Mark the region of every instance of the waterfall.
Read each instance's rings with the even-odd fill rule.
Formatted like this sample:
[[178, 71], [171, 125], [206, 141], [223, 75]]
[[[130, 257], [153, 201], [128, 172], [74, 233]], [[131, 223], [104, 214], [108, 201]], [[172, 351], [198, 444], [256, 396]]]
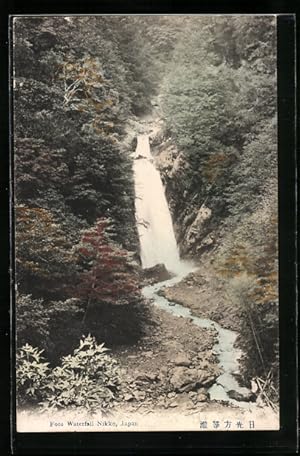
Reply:
[[134, 156], [135, 202], [137, 225], [140, 242], [141, 254], [141, 259], [143, 268], [148, 268], [160, 263], [164, 264], [168, 270], [178, 274], [182, 270], [183, 265], [180, 261], [178, 249], [174, 233], [171, 217], [159, 171], [156, 169], [150, 149], [149, 139], [148, 135], [140, 135], [137, 139], [137, 147]]
[[150, 149], [149, 138], [146, 134], [138, 137], [137, 147], [134, 155], [135, 201], [137, 224], [140, 241], [142, 267], [148, 268], [160, 263], [165, 264], [166, 268], [176, 274], [174, 278], [143, 287], [142, 291], [145, 298], [152, 301], [160, 308], [177, 316], [187, 318], [201, 328], [214, 329], [217, 333], [217, 341], [214, 346], [214, 350], [218, 356], [221, 373], [209, 390], [210, 399], [228, 401], [236, 406], [246, 408], [250, 410], [256, 406], [249, 403], [232, 399], [230, 393], [235, 392], [243, 396], [248, 396], [252, 393], [246, 388], [240, 386], [233, 373], [239, 372], [239, 363], [242, 353], [235, 345], [237, 334], [232, 331], [223, 328], [218, 324], [211, 320], [197, 317], [192, 314], [191, 310], [175, 302], [171, 302], [159, 293], [160, 289], [177, 284], [190, 272], [198, 269], [191, 263], [181, 261], [180, 258], [172, 224], [172, 221], [160, 175], [154, 164]]

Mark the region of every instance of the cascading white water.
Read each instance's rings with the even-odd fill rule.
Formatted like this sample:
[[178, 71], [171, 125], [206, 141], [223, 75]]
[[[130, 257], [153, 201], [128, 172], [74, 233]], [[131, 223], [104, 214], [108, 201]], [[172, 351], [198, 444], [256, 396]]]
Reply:
[[135, 205], [138, 231], [140, 240], [142, 267], [148, 268], [161, 263], [165, 264], [168, 270], [175, 273], [175, 277], [155, 284], [143, 287], [143, 295], [154, 302], [157, 306], [179, 317], [187, 318], [196, 325], [205, 328], [214, 328], [217, 333], [217, 342], [214, 349], [218, 357], [222, 373], [216, 380], [215, 384], [209, 389], [210, 400], [224, 400], [240, 407], [252, 409], [256, 405], [233, 399], [229, 396], [230, 391], [246, 396], [250, 393], [248, 389], [239, 385], [235, 377], [239, 370], [239, 363], [242, 353], [235, 345], [237, 334], [227, 329], [223, 328], [215, 322], [207, 319], [194, 316], [189, 309], [177, 303], [172, 303], [158, 293], [161, 288], [171, 286], [181, 281], [188, 273], [198, 270], [195, 265], [180, 260], [178, 249], [173, 228], [172, 221], [160, 175], [154, 164], [150, 149], [149, 139], [148, 135], [138, 136], [137, 146], [134, 156], [135, 198]]
[[137, 147], [134, 156], [135, 160], [134, 165], [135, 187], [135, 205], [137, 221], [137, 226], [140, 240], [141, 254], [141, 259], [143, 268], [148, 268], [163, 263], [169, 271], [176, 273], [180, 272], [184, 265], [180, 261], [178, 249], [174, 233], [171, 217], [159, 171], [155, 167], [151, 153], [148, 135], [140, 135], [137, 139]]

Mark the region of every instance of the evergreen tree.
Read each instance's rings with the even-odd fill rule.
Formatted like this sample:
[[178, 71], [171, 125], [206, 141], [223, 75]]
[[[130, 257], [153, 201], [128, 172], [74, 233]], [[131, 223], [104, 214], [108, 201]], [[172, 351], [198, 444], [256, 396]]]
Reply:
[[50, 212], [43, 208], [29, 208], [23, 205], [18, 205], [15, 212], [17, 221], [16, 232], [16, 275], [17, 285], [20, 293], [32, 294], [34, 298], [45, 298], [66, 297], [66, 287], [74, 272], [74, 259], [71, 250], [72, 246], [61, 226]]

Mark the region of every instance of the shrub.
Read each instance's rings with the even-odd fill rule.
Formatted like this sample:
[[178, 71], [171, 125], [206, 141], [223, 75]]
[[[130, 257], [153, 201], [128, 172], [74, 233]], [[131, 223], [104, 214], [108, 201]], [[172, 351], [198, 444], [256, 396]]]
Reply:
[[268, 386], [265, 392], [271, 400], [277, 401], [279, 388], [279, 351], [278, 328], [278, 301], [258, 302], [253, 299], [253, 290], [255, 290], [256, 283], [255, 276], [250, 276], [244, 273], [237, 277], [228, 280], [227, 294], [231, 298], [233, 306], [238, 306], [241, 310], [241, 325], [239, 343], [244, 352], [241, 367], [245, 377], [249, 379], [259, 377], [264, 380], [269, 379]]
[[108, 349], [104, 347], [104, 344], [97, 345], [95, 338], [90, 335], [81, 339], [79, 347], [75, 349], [73, 355], [69, 355], [62, 358], [62, 364], [53, 369], [50, 382], [48, 386], [51, 392], [44, 403], [45, 406], [53, 408], [76, 407], [83, 407], [92, 411], [96, 409], [109, 407], [118, 393], [120, 385], [120, 371], [116, 361], [111, 356], [107, 354]]
[[[245, 354], [242, 364], [243, 372], [247, 378], [258, 377], [269, 381], [270, 389], [266, 394], [274, 401], [278, 400], [279, 381], [279, 358], [278, 291], [277, 230], [277, 219], [275, 211], [276, 205], [276, 195], [265, 195], [255, 211], [247, 217], [245, 216], [238, 226], [224, 237], [223, 242], [215, 256], [215, 265], [217, 273], [226, 278], [226, 291], [234, 308], [239, 308], [241, 326], [240, 331], [240, 344]], [[273, 187], [268, 191], [274, 193]]]
[[18, 362], [17, 373], [17, 385], [19, 404], [27, 405], [39, 403], [42, 409], [51, 409], [83, 407], [91, 412], [111, 407], [118, 394], [120, 386], [120, 370], [116, 361], [107, 353], [108, 349], [102, 344], [98, 345], [94, 337], [90, 335], [81, 338], [79, 347], [70, 355], [63, 357], [61, 365], [50, 370], [41, 356], [42, 351], [32, 347], [27, 344], [19, 350], [17, 358]]
[[16, 379], [17, 399], [18, 405], [32, 405], [37, 403], [45, 398], [47, 394], [47, 384], [50, 371], [48, 364], [41, 355], [43, 351], [28, 344], [26, 344], [17, 351], [16, 360]]
[[34, 346], [37, 345], [41, 345], [44, 350], [48, 344], [49, 336], [49, 315], [47, 311], [47, 307], [42, 298], [33, 300], [32, 295], [25, 295], [18, 293], [16, 295], [16, 318], [17, 340], [18, 347], [23, 346], [26, 342]]
[[[82, 333], [81, 324], [83, 309], [81, 301], [74, 298], [58, 301], [48, 301], [41, 298], [35, 299], [30, 295], [16, 294], [16, 320], [17, 346], [20, 347], [27, 343], [34, 347], [36, 346], [45, 350], [44, 354], [51, 364], [57, 365], [62, 355], [69, 353], [75, 348]], [[66, 324], [67, 320], [70, 326], [67, 338], [65, 333]]]

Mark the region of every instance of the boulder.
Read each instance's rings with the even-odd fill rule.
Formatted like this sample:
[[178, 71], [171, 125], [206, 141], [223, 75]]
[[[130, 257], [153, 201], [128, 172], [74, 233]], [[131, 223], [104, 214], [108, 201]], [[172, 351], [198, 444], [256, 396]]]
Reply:
[[146, 393], [143, 391], [135, 391], [133, 392], [134, 398], [138, 401], [143, 401], [146, 397]]
[[175, 357], [174, 361], [174, 364], [177, 366], [182, 366], [189, 367], [191, 365], [191, 361], [189, 357], [184, 353], [180, 353]]
[[168, 399], [169, 398], [173, 398], [176, 397], [176, 393], [175, 392], [171, 392], [167, 394]]
[[208, 386], [214, 382], [215, 376], [209, 372], [204, 370], [198, 369], [190, 369], [186, 367], [180, 366], [174, 368], [171, 373], [170, 383], [174, 387], [175, 391], [184, 392], [192, 391], [197, 389], [202, 386]]
[[135, 379], [135, 381], [149, 383], [155, 382], [155, 381], [157, 378], [157, 374], [151, 374], [153, 373], [146, 374], [147, 373], [143, 374], [138, 374]]
[[[201, 385], [207, 387], [211, 386], [214, 382], [218, 375], [214, 373], [201, 370], [202, 375], [201, 380]], [[202, 373], [206, 372], [205, 373], [205, 374]]]
[[176, 390], [181, 391], [184, 386], [191, 385], [191, 390], [195, 384], [197, 380], [196, 370], [190, 370], [184, 367], [177, 367], [172, 370], [172, 375], [170, 379], [170, 382], [174, 388]]
[[150, 284], [162, 281], [167, 280], [173, 277], [173, 273], [172, 275], [166, 268], [164, 264], [158, 264], [150, 268], [145, 268], [143, 271], [143, 277], [146, 282]]
[[250, 390], [244, 389], [242, 390], [244, 391], [238, 391], [240, 392], [233, 390], [229, 390], [227, 394], [232, 399], [243, 402], [255, 401], [255, 395]]
[[169, 407], [173, 408], [178, 407], [178, 402], [174, 401], [173, 401], [169, 403], [168, 406]]
[[196, 397], [196, 401], [199, 402], [206, 402], [208, 398], [207, 394], [200, 392], [199, 392]]
[[153, 351], [149, 350], [147, 351], [146, 351], [142, 353], [145, 357], [152, 358], [153, 354]]

